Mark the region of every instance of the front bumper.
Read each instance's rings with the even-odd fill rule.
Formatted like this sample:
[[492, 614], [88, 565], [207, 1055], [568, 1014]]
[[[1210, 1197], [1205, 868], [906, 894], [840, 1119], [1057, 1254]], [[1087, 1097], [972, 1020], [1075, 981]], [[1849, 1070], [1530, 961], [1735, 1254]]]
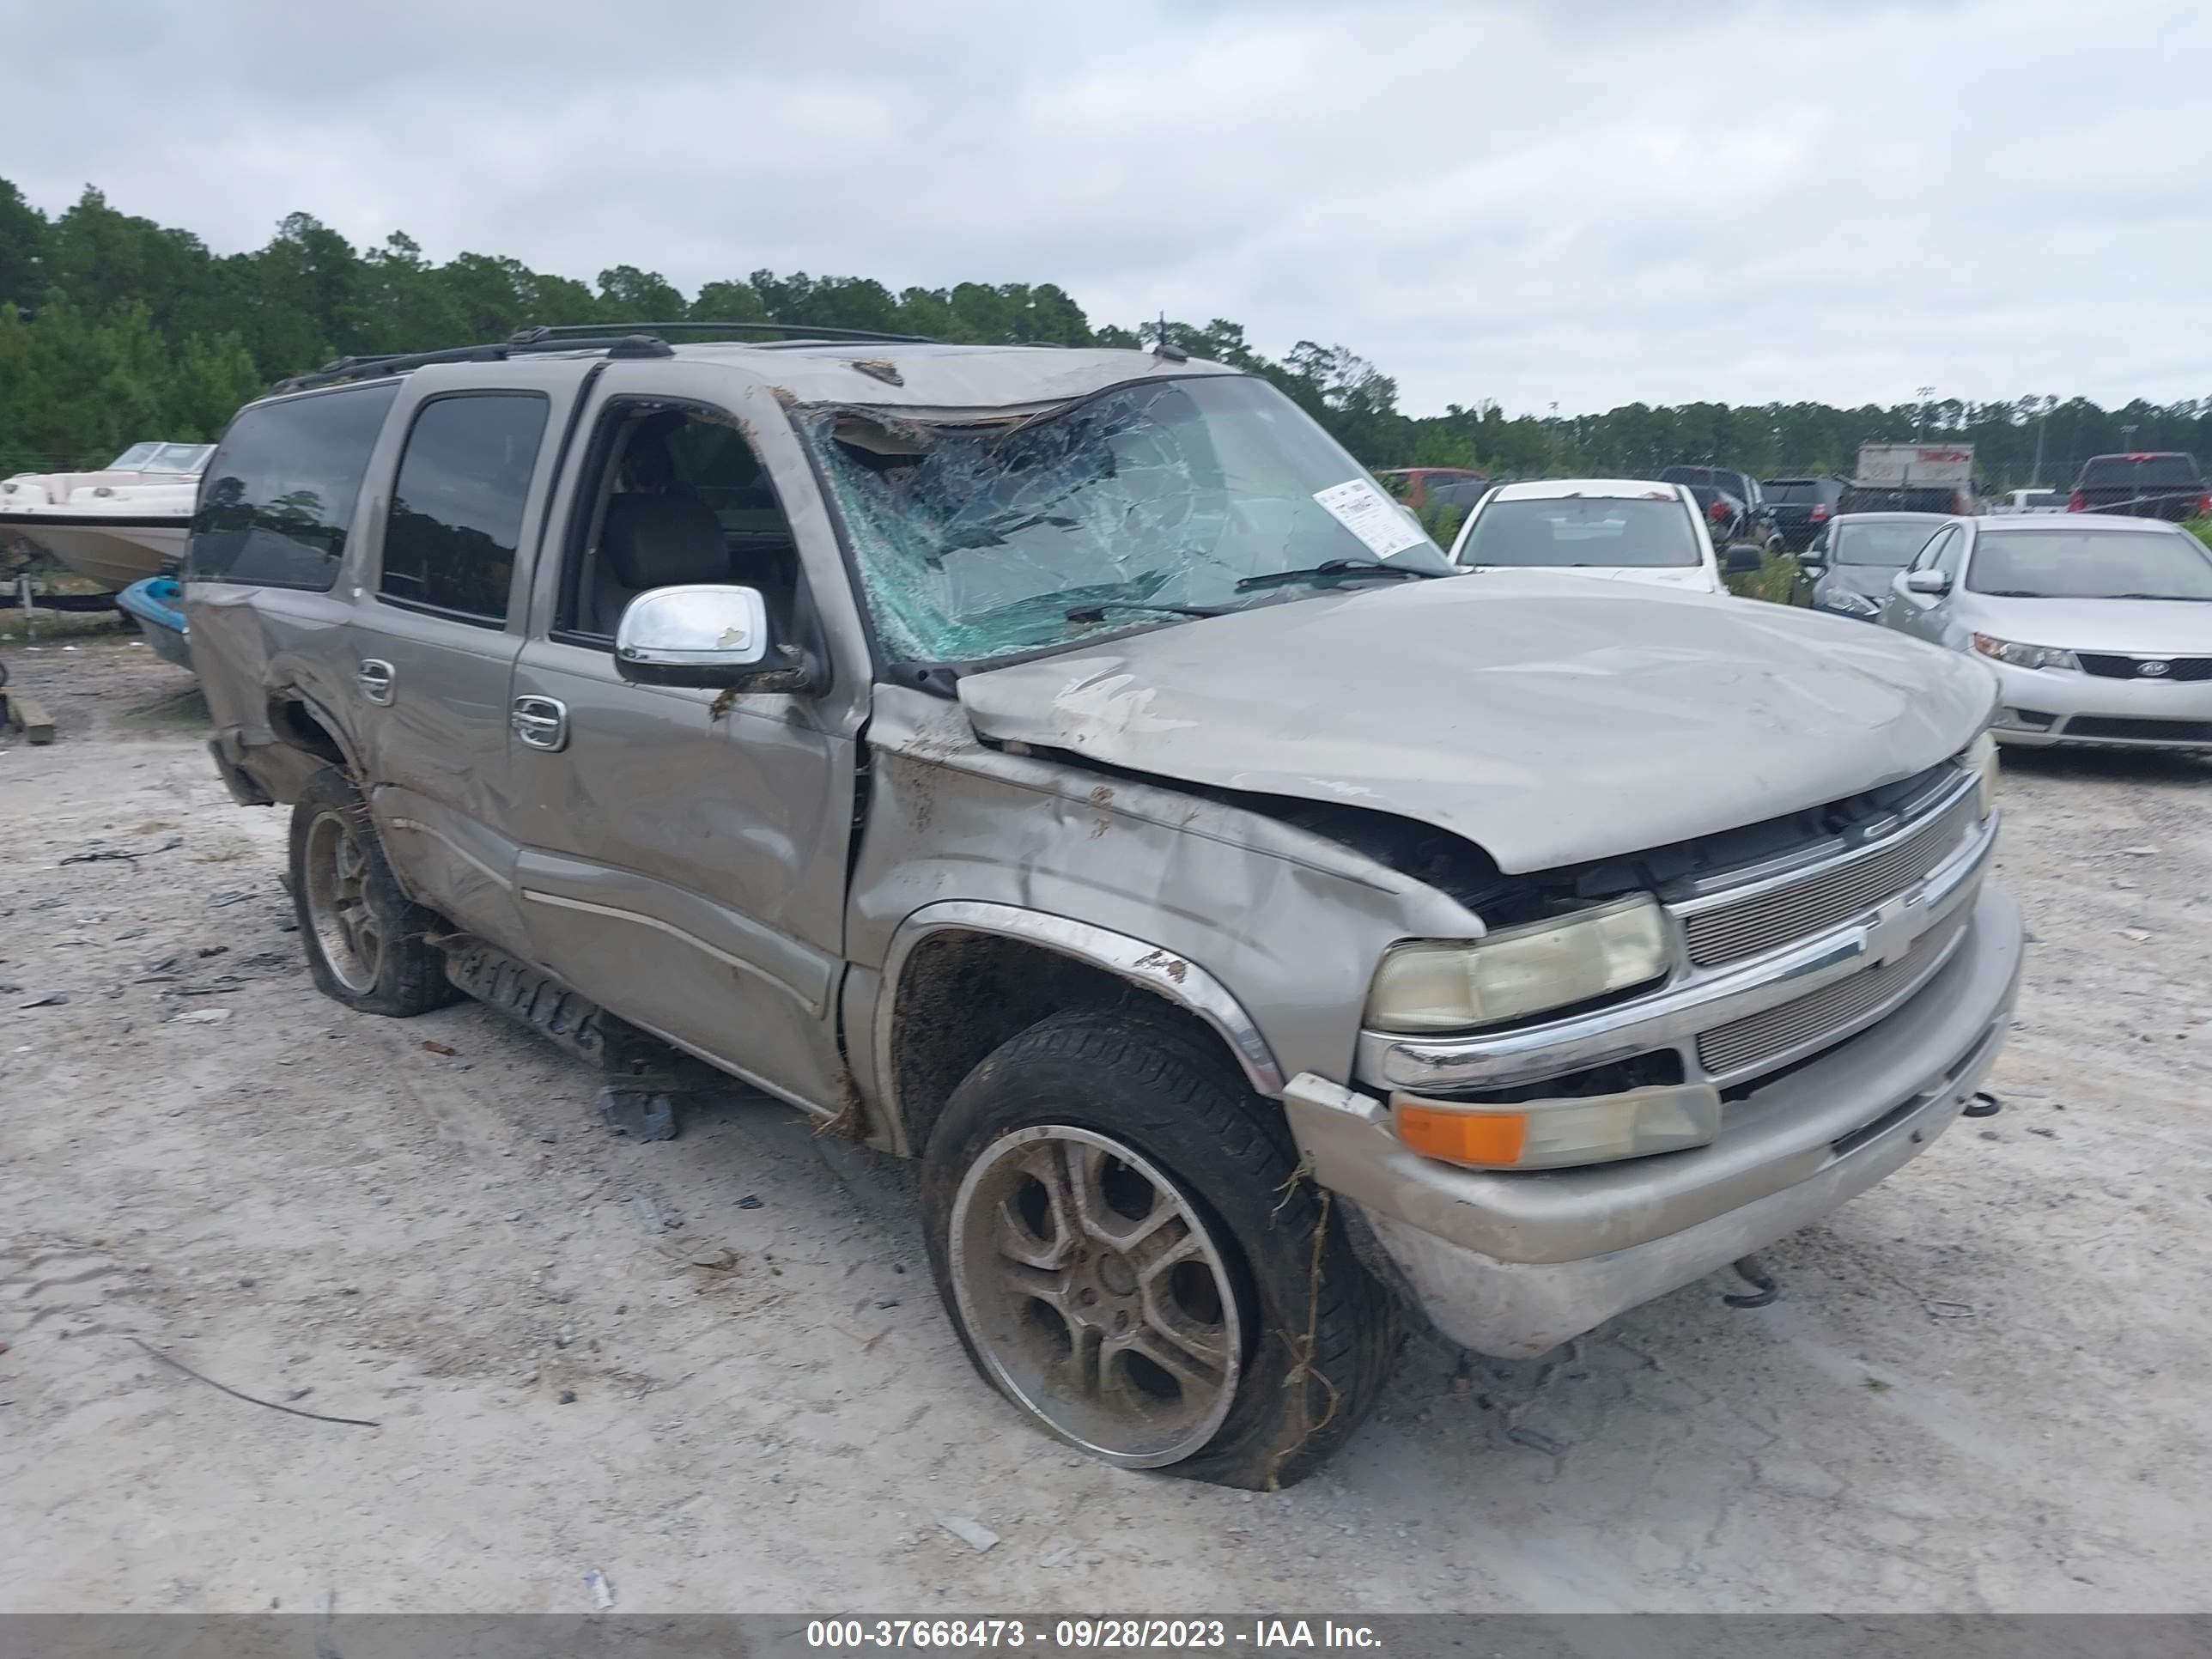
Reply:
[[2000, 712], [1991, 733], [2002, 743], [2027, 747], [2084, 745], [2212, 750], [2212, 681], [2178, 681], [2165, 678], [2119, 678], [2070, 671], [2025, 669], [1993, 662], [2001, 685]]
[[1417, 1157], [1392, 1133], [1386, 1103], [1304, 1073], [1285, 1093], [1290, 1125], [1315, 1179], [1341, 1195], [1365, 1223], [1403, 1288], [1445, 1336], [1478, 1352], [1510, 1358], [1539, 1354], [1621, 1312], [1686, 1284], [1814, 1221], [1909, 1161], [1949, 1126], [1996, 1055], [2016, 993], [2024, 947], [2020, 913], [2008, 896], [1985, 886], [1957, 951], [1915, 996], [1877, 1024], [1729, 1104], [1720, 1139], [1698, 1151], [1549, 1173], [1484, 1173]]

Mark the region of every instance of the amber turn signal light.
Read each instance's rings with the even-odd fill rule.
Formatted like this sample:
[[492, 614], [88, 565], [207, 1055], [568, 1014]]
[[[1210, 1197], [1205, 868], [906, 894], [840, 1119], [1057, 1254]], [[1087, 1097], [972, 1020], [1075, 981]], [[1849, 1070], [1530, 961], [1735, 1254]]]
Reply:
[[1510, 1168], [1521, 1160], [1527, 1136], [1528, 1117], [1521, 1113], [1484, 1113], [1439, 1109], [1401, 1103], [1396, 1109], [1396, 1131], [1404, 1146], [1423, 1156], [1463, 1165]]

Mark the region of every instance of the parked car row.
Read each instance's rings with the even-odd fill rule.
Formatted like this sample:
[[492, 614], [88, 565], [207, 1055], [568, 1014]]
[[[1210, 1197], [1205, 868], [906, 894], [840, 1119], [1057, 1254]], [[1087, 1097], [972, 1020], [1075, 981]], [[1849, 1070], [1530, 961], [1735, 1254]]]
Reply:
[[[1871, 623], [1984, 660], [2002, 684], [2002, 706], [1993, 731], [2000, 742], [2030, 745], [2082, 743], [2212, 750], [2212, 551], [2190, 531], [2154, 512], [2137, 515], [2031, 511], [1972, 515], [1905, 512], [1837, 513], [1841, 480], [1778, 480], [1803, 514], [1809, 538], [1798, 556], [1798, 596], [1815, 611]], [[1719, 553], [1709, 500], [1727, 498], [1712, 478], [1721, 469], [1681, 467], [1674, 479], [1559, 479], [1493, 487], [1462, 526], [1449, 556], [1462, 568], [1563, 570], [1592, 579], [1711, 594], [1723, 592], [1723, 573], [1757, 567], [1762, 550], [1741, 544]]]
[[1998, 677], [2002, 701], [1992, 730], [2000, 743], [2033, 746], [2071, 744], [2212, 750], [2212, 550], [2190, 530], [2158, 516], [2083, 514], [1954, 517], [1907, 514], [1848, 515], [1834, 522], [1800, 563], [1814, 607], [1869, 622], [1984, 660]]
[[[1795, 552], [1805, 549], [1822, 525], [1847, 513], [1901, 512], [2011, 514], [2088, 511], [2184, 520], [2212, 515], [2212, 484], [2194, 456], [2175, 451], [2093, 456], [2083, 464], [2070, 490], [2025, 486], [1993, 497], [1975, 475], [1972, 445], [1863, 445], [1853, 477], [1819, 475], [1759, 478], [1741, 469], [1677, 463], [1655, 472], [1656, 480], [1683, 483], [1698, 491], [1711, 529], [1723, 545], [1747, 540]], [[1397, 497], [1418, 511], [1443, 505], [1469, 512], [1489, 490], [1505, 482], [1468, 468], [1412, 467], [1376, 473]]]

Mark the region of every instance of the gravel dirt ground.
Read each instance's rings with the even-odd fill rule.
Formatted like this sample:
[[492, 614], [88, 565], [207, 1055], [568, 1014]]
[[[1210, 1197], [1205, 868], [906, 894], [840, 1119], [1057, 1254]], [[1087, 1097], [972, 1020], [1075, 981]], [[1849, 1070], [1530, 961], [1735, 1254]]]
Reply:
[[[471, 1004], [408, 1022], [352, 1014], [311, 989], [280, 884], [286, 817], [232, 806], [204, 757], [204, 714], [190, 678], [116, 635], [7, 651], [17, 687], [45, 698], [61, 726], [52, 748], [0, 744], [0, 1610], [591, 1611], [598, 1571], [622, 1610], [2193, 1610], [2212, 1606], [2212, 765], [2136, 756], [2007, 758], [2003, 869], [2033, 928], [2030, 981], [1994, 1085], [2007, 1110], [1959, 1127], [1902, 1175], [1769, 1255], [1784, 1297], [1757, 1312], [1724, 1307], [1718, 1279], [1691, 1286], [1536, 1363], [1474, 1366], [1417, 1341], [1376, 1416], [1321, 1476], [1285, 1494], [1251, 1495], [1092, 1465], [1031, 1433], [968, 1369], [929, 1289], [907, 1170], [759, 1103], [701, 1115], [677, 1142], [627, 1144], [596, 1127], [591, 1076], [551, 1046]], [[134, 1337], [249, 1395], [379, 1426], [314, 1421], [245, 1404], [160, 1363]]]

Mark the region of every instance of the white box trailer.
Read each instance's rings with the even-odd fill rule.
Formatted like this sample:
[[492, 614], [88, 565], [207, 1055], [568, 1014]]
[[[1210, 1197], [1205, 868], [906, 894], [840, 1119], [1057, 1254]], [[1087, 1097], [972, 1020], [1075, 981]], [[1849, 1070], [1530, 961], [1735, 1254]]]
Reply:
[[1964, 444], [1880, 444], [1861, 446], [1856, 472], [1838, 506], [1841, 512], [1905, 511], [1965, 514], [1977, 510], [1978, 487], [1975, 475], [1973, 446]]
[[1869, 488], [1972, 488], [1974, 483], [1974, 451], [1972, 445], [1868, 444], [1861, 446], [1853, 483]]

